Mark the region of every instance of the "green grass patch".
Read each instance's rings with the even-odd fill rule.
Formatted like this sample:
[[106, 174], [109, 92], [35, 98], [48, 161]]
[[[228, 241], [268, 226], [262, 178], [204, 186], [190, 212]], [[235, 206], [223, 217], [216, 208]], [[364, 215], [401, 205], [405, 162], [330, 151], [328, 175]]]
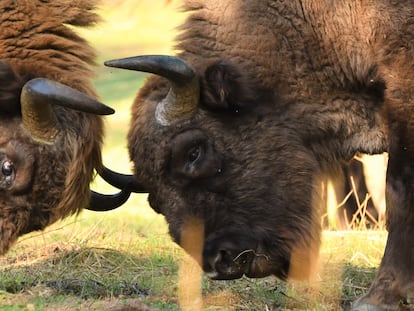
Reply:
[[[67, 303], [73, 306], [74, 310], [83, 310], [83, 305], [105, 301], [122, 305], [125, 299], [138, 299], [140, 303], [144, 303], [160, 310], [179, 310], [178, 295], [178, 266], [183, 257], [182, 251], [170, 240], [163, 218], [148, 211], [144, 221], [138, 214], [132, 215], [127, 209], [106, 214], [82, 213], [76, 221], [72, 218], [52, 226], [42, 233], [33, 233], [26, 236], [13, 248], [9, 254], [1, 259], [0, 301], [9, 308], [22, 308], [17, 310], [25, 310], [27, 303], [40, 310], [56, 310], [67, 298]], [[244, 278], [231, 281], [214, 281], [203, 277], [201, 286], [205, 310], [270, 310], [278, 308], [296, 310], [333, 310], [348, 309], [351, 302], [365, 292], [373, 278], [384, 248], [386, 233], [381, 231], [360, 231], [339, 232], [325, 231], [323, 237], [320, 270], [314, 283], [283, 283], [272, 277], [257, 279]], [[25, 303], [19, 304], [23, 296]]]

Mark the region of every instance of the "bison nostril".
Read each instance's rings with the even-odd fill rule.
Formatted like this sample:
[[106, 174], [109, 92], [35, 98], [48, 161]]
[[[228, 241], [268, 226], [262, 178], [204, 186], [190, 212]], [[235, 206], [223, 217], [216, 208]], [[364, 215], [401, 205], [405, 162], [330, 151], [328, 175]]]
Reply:
[[221, 258], [219, 259], [223, 259], [227, 257], [228, 257], [228, 251], [224, 250], [219, 250], [217, 256], [215, 256]]
[[234, 233], [227, 233], [226, 235], [220, 236], [215, 235], [208, 238], [204, 245], [203, 254], [203, 269], [207, 276], [214, 279], [218, 279], [227, 280], [239, 278], [246, 274], [250, 274], [250, 270], [254, 261], [258, 242], [254, 238], [236, 232]]
[[205, 257], [205, 259], [204, 270], [209, 277], [212, 278], [218, 277], [220, 274], [224, 273], [234, 265], [235, 265], [235, 263], [233, 259], [234, 256], [227, 250], [219, 250], [215, 252], [215, 253]]
[[244, 265], [244, 261], [239, 259], [240, 260], [235, 260], [236, 255], [232, 252], [228, 250], [219, 250], [216, 255], [214, 261], [214, 266], [215, 270], [223, 272], [227, 272], [231, 271], [235, 269], [239, 269], [240, 265]]
[[213, 269], [216, 269], [218, 264], [219, 265], [221, 261], [222, 263], [225, 254], [224, 251], [218, 251], [214, 257], [212, 264]]
[[216, 266], [217, 264], [228, 265], [232, 265], [237, 262], [234, 259], [234, 254], [228, 250], [219, 250], [216, 256]]
[[222, 259], [222, 254], [220, 251], [216, 253], [208, 256], [204, 255], [204, 260], [203, 269], [207, 276], [210, 278], [214, 279], [218, 277], [219, 275], [217, 270], [217, 266], [218, 266]]

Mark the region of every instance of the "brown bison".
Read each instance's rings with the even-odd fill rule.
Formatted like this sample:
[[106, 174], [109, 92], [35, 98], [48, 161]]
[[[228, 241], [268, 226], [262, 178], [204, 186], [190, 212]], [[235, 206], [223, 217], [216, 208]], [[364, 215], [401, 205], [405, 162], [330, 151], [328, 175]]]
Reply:
[[106, 62], [109, 66], [155, 73], [141, 89], [132, 108], [132, 120], [128, 138], [130, 156], [135, 166], [135, 176], [148, 192], [151, 206], [166, 217], [171, 236], [180, 245], [183, 230], [191, 219], [201, 219], [204, 226], [203, 269], [211, 277], [217, 279], [234, 279], [242, 276], [261, 277], [273, 274], [283, 279], [290, 277], [304, 277], [312, 271], [313, 254], [318, 250], [320, 236], [319, 217], [315, 207], [319, 200], [320, 181], [323, 175], [360, 152], [369, 154], [389, 152], [389, 164], [387, 174], [388, 226], [389, 236], [381, 266], [369, 292], [354, 305], [354, 310], [393, 310], [413, 306], [414, 282], [414, 4], [412, 0], [343, 1], [205, 0], [186, 0], [184, 6], [189, 15], [177, 40], [178, 56], [142, 56]]
[[95, 114], [113, 114], [112, 109], [91, 98], [96, 96], [91, 82], [92, 72], [90, 67], [94, 62], [95, 53], [85, 40], [79, 37], [69, 25], [78, 26], [91, 26], [99, 19], [91, 10], [95, 8], [95, 1], [68, 1], [64, 0], [48, 1], [41, 0], [27, 1], [1, 0], [0, 6], [0, 255], [5, 253], [20, 235], [35, 230], [42, 229], [59, 219], [78, 212], [85, 207], [96, 210], [105, 210], [115, 207], [127, 198], [129, 192], [125, 191], [116, 196], [103, 198], [96, 193], [92, 193], [92, 202], [89, 187], [95, 169], [111, 180], [111, 172], [103, 168], [100, 153], [103, 135], [103, 123], [101, 117]]

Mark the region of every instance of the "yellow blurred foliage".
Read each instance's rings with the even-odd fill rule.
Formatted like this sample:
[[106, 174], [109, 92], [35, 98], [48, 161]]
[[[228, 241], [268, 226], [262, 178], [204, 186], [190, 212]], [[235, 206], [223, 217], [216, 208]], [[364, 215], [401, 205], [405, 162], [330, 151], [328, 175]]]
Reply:
[[150, 1], [146, 0], [136, 1], [118, 1], [104, 0], [99, 7], [98, 14], [103, 18], [103, 22], [91, 29], [81, 30], [84, 34], [99, 50], [103, 50], [104, 54], [110, 56], [119, 57], [130, 56], [131, 52], [138, 54], [146, 54], [150, 53], [165, 54], [173, 53], [174, 39], [177, 34], [176, 27], [184, 21], [185, 14], [179, 11], [179, 7], [182, 1]]

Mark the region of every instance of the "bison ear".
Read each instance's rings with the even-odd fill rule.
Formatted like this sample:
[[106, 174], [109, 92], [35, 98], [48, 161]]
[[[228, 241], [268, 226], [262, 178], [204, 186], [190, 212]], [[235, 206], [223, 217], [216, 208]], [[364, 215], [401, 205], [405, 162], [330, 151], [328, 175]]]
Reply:
[[16, 74], [10, 65], [5, 61], [0, 61], [0, 113], [11, 114], [15, 114], [20, 113], [20, 94], [23, 86], [26, 81]]
[[201, 105], [210, 110], [217, 110], [235, 112], [247, 109], [254, 101], [254, 87], [252, 82], [250, 82], [247, 76], [242, 74], [240, 69], [236, 66], [223, 61], [219, 61], [209, 66], [205, 71], [204, 75], [201, 79]]

